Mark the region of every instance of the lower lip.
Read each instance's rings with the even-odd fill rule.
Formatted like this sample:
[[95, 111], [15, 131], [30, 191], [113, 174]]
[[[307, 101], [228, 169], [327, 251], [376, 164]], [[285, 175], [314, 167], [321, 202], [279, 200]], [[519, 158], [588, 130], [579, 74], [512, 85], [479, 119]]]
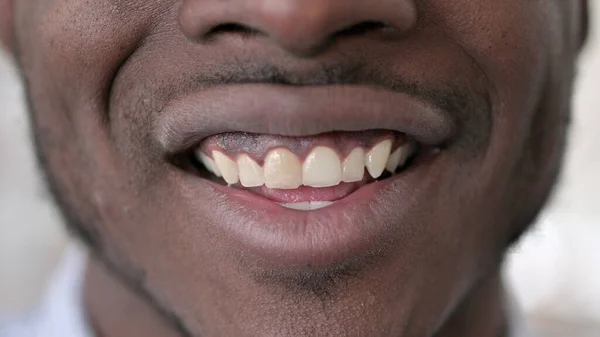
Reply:
[[410, 221], [404, 221], [418, 192], [427, 189], [423, 186], [435, 176], [431, 171], [435, 157], [420, 163], [414, 163], [406, 170], [388, 179], [367, 184], [329, 207], [311, 211], [299, 211], [282, 207], [276, 203], [247, 191], [219, 185], [203, 179], [203, 188], [210, 187], [216, 198], [225, 201], [226, 207], [232, 210], [221, 221], [213, 224], [234, 249], [239, 250], [246, 258], [250, 254], [260, 260], [283, 267], [324, 266], [339, 263], [377, 252], [390, 243], [399, 244], [398, 240], [407, 229], [405, 225]]

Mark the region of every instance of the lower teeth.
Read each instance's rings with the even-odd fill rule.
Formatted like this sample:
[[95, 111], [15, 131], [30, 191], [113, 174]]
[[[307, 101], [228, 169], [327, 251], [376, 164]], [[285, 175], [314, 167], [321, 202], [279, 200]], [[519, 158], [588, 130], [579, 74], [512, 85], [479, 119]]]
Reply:
[[309, 202], [289, 203], [279, 204], [283, 207], [296, 210], [305, 211], [316, 210], [330, 206], [335, 203], [334, 202], [324, 201], [311, 201]]

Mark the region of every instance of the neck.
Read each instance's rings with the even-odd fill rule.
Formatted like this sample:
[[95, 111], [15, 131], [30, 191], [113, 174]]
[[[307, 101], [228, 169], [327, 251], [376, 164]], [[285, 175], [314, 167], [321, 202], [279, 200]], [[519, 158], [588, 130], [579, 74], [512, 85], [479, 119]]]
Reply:
[[[155, 337], [182, 337], [176, 328], [150, 304], [146, 302], [144, 298], [131, 290], [102, 263], [98, 259], [91, 257], [87, 268], [84, 289], [84, 301], [87, 312], [97, 337], [140, 336]], [[444, 324], [433, 337], [508, 337], [505, 310], [505, 292], [498, 272], [475, 290], [449, 315]]]
[[460, 304], [443, 326], [434, 337], [486, 336], [487, 337], [509, 337], [509, 323], [507, 317], [507, 307], [506, 302], [508, 298], [503, 286], [499, 270], [496, 275], [486, 281]]

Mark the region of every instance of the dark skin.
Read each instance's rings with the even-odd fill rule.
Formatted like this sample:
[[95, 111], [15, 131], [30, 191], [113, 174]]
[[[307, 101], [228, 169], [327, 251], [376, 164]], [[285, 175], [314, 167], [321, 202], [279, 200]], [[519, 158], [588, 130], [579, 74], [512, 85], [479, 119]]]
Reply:
[[[15, 56], [27, 88], [38, 153], [52, 189], [70, 227], [87, 243], [92, 252], [85, 284], [85, 307], [99, 336], [383, 336], [488, 337], [505, 336], [507, 327], [499, 271], [506, 248], [530, 225], [552, 191], [560, 166], [568, 123], [576, 58], [587, 33], [586, 0], [478, 0], [374, 0], [366, 1], [168, 0], [66, 0], [0, 0], [0, 36]], [[280, 69], [287, 82], [307, 86], [312, 78], [334, 83], [331, 73], [319, 72], [327, 67], [341, 71], [338, 80], [371, 78], [372, 73], [384, 74], [377, 79], [416, 84], [417, 92], [430, 92], [435, 100], [463, 101], [462, 110], [453, 114], [456, 127], [452, 140], [428, 168], [430, 173], [410, 202], [401, 201], [369, 219], [373, 223], [395, 226], [384, 245], [368, 253], [320, 259], [311, 265], [282, 266], [251, 256], [226, 244], [215, 224], [237, 221], [217, 205], [212, 189], [195, 188], [198, 178], [174, 165], [161, 150], [153, 131], [169, 99], [201, 90], [211, 77], [232, 69], [241, 73], [249, 66]], [[231, 22], [244, 29], [212, 29]], [[403, 186], [390, 186], [390, 195]]]

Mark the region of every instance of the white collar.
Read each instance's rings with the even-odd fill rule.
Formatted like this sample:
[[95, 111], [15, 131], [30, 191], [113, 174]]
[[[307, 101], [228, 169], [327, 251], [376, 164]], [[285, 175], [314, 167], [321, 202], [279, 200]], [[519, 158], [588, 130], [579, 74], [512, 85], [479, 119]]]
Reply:
[[35, 314], [35, 331], [33, 336], [56, 337], [92, 337], [93, 334], [85, 316], [83, 300], [83, 280], [88, 254], [85, 248], [76, 243], [72, 243], [66, 248], [63, 260], [53, 276], [41, 305]]
[[524, 318], [524, 314], [519, 304], [512, 291], [508, 290], [505, 299], [505, 310], [509, 326], [508, 337], [526, 337], [531, 336], [527, 328], [526, 323]]

